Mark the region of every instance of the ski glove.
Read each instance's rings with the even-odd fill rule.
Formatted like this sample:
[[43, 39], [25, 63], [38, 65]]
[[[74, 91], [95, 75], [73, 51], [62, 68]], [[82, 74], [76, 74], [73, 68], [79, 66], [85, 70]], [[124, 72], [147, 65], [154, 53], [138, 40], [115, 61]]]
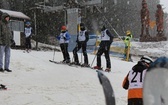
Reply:
[[67, 41], [66, 37], [63, 37], [65, 41], [66, 39]]
[[12, 38], [11, 40], [11, 46], [15, 46], [16, 45], [14, 40]]

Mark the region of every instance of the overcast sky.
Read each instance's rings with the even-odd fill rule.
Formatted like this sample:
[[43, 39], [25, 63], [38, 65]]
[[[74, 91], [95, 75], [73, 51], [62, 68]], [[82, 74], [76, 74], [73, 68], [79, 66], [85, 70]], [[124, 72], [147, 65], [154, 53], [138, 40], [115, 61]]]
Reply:
[[168, 14], [168, 0], [160, 0], [160, 1], [163, 6], [164, 9], [165, 7], [164, 12], [165, 10]]

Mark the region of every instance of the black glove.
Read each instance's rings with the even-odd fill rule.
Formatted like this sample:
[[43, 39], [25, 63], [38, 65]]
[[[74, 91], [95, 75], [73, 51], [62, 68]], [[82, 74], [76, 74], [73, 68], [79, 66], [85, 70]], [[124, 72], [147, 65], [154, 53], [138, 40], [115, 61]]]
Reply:
[[78, 42], [80, 41], [76, 40], [77, 43], [80, 43]]
[[113, 41], [111, 39], [109, 42], [109, 47], [111, 45]]
[[122, 37], [122, 40], [125, 40], [125, 37]]
[[14, 47], [15, 46], [15, 42], [12, 38], [11, 40], [11, 46]]
[[32, 35], [30, 35], [29, 38], [32, 38]]
[[66, 39], [67, 41], [66, 37], [63, 37], [65, 41]]

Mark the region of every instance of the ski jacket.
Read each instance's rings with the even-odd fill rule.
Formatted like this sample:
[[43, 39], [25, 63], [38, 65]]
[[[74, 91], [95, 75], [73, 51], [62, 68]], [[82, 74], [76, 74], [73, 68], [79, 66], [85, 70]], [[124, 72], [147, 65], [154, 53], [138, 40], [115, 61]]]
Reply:
[[101, 34], [101, 42], [99, 46], [101, 47], [110, 46], [113, 41], [113, 35], [106, 29], [102, 31]]
[[130, 34], [126, 36], [124, 40], [125, 46], [126, 47], [131, 46], [131, 43], [130, 43], [132, 39], [132, 34]]
[[3, 13], [1, 18], [0, 25], [0, 45], [4, 45], [11, 46], [12, 42], [10, 42], [14, 40], [13, 39], [11, 31], [9, 24], [9, 22], [4, 19], [9, 16], [7, 13]]
[[65, 43], [69, 43], [70, 37], [69, 33], [66, 31], [65, 32], [61, 32], [59, 36], [57, 36], [57, 40], [58, 39], [60, 44]]
[[88, 30], [82, 30], [84, 31], [81, 30], [77, 36], [77, 42], [87, 42], [89, 39], [89, 35], [87, 31]]
[[124, 79], [122, 86], [124, 89], [128, 90], [128, 99], [142, 98], [143, 96], [142, 92], [143, 90], [143, 86], [144, 78], [146, 73], [147, 67], [143, 62], [139, 61], [132, 69], [132, 70], [129, 71], [127, 75]]
[[26, 39], [27, 38], [30, 36], [31, 36], [32, 32], [32, 27], [25, 27], [25, 31], [24, 31]]

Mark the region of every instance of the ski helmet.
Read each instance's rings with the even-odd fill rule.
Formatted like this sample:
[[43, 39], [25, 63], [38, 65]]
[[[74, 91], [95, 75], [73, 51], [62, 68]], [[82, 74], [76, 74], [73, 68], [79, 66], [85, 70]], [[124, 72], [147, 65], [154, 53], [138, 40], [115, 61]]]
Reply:
[[84, 23], [80, 23], [80, 27], [85, 27]]
[[103, 31], [107, 28], [106, 27], [104, 24], [101, 29], [101, 31]]
[[130, 35], [132, 33], [130, 32], [132, 31], [128, 30], [126, 31], [126, 35]]
[[26, 25], [30, 25], [30, 22], [26, 22]]
[[149, 64], [153, 63], [153, 59], [148, 56], [142, 56], [140, 60], [141, 61], [146, 63]]
[[65, 30], [63, 31], [67, 30], [66, 26], [62, 26], [61, 29], [61, 30]]
[[83, 32], [85, 30], [85, 26], [84, 23], [80, 23], [80, 28]]

